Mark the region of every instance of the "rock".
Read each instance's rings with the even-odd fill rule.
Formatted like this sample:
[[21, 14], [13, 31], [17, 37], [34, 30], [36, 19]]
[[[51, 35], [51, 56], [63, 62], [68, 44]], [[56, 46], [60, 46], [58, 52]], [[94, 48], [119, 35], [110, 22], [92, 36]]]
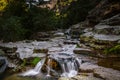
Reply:
[[87, 54], [92, 53], [92, 50], [83, 48], [82, 48], [75, 48], [74, 51], [74, 53], [78, 54], [85, 53], [89, 53]]
[[69, 78], [63, 77], [62, 77], [57, 80], [69, 80]]
[[[108, 18], [116, 15], [120, 12], [120, 4], [119, 0], [102, 0], [94, 9], [89, 12], [89, 15], [88, 15], [86, 20], [88, 21], [88, 26], [91, 26], [92, 27], [100, 22], [100, 21]], [[117, 24], [119, 24], [119, 23], [118, 19], [116, 20], [114, 20], [115, 22], [114, 22], [116, 25], [116, 21], [117, 21]]]
[[120, 26], [116, 25], [117, 26], [112, 26], [105, 24], [107, 23], [102, 24], [104, 23], [100, 23], [94, 27], [92, 31], [88, 32], [85, 33], [80, 36], [80, 42], [84, 43], [85, 45], [95, 49], [102, 50], [104, 50], [106, 48], [110, 48], [117, 44], [118, 44], [118, 43], [120, 39]]
[[64, 33], [63, 32], [58, 32], [52, 35], [56, 37], [60, 37], [64, 36]]
[[31, 56], [33, 53], [33, 49], [29, 48], [23, 48], [25, 47], [21, 48], [18, 48], [16, 52], [18, 58], [22, 59], [31, 57]]
[[103, 79], [92, 77], [94, 76], [84, 75], [78, 75], [76, 76], [71, 78], [63, 77], [62, 77], [57, 80], [101, 80]]
[[80, 42], [77, 40], [66, 40], [65, 39], [64, 44], [78, 44]]
[[79, 39], [80, 34], [84, 32], [83, 31], [84, 27], [82, 27], [83, 23], [82, 22], [75, 25], [72, 26], [70, 30], [70, 35], [72, 39]]
[[0, 56], [4, 56], [5, 55], [4, 51], [0, 49]]
[[87, 63], [85, 63], [81, 64], [80, 69], [81, 72], [93, 72], [95, 68], [98, 68], [98, 66], [90, 63], [85, 62]]
[[48, 41], [50, 37], [50, 34], [49, 34], [45, 32], [40, 32], [33, 34], [31, 37], [31, 39], [41, 41]]
[[120, 57], [119, 57], [115, 55], [116, 56], [112, 55], [110, 56], [106, 57], [108, 58], [103, 59], [99, 59], [97, 63], [99, 66], [103, 66], [108, 68], [112, 68], [118, 70], [120, 70]]
[[118, 25], [120, 25], [120, 13], [112, 17], [105, 20], [102, 20], [101, 23], [113, 26]]
[[105, 24], [102, 23], [97, 24], [94, 28], [94, 32], [98, 34], [112, 35], [116, 35], [116, 36], [120, 34], [120, 26], [118, 25], [114, 26], [108, 25], [104, 23]]
[[118, 71], [108, 68], [101, 67], [99, 68], [94, 69], [94, 76], [97, 77], [101, 78], [105, 80], [120, 80], [120, 71]]
[[1, 57], [0, 55], [0, 73], [4, 72], [8, 64], [7, 58], [5, 57]]
[[8, 65], [9, 68], [16, 68], [18, 66], [13, 63], [9, 62]]
[[48, 53], [48, 49], [35, 49], [34, 48], [33, 53]]
[[21, 77], [16, 74], [8, 77], [4, 77], [6, 78], [3, 80], [38, 80], [35, 78], [23, 77]]

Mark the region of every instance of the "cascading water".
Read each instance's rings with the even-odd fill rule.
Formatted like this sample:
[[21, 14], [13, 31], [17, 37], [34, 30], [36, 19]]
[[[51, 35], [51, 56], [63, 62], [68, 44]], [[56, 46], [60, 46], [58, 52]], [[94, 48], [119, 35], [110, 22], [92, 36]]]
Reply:
[[76, 75], [77, 75], [78, 71], [79, 68], [81, 63], [80, 64], [80, 60], [78, 63], [78, 58], [75, 58], [73, 55], [64, 53], [60, 53], [56, 54], [50, 55], [50, 59], [51, 58], [57, 61], [60, 66], [62, 70], [62, 72], [61, 76], [68, 77], [72, 77]]
[[40, 71], [45, 62], [45, 58], [42, 59], [42, 60], [38, 62], [38, 63], [35, 67], [35, 68], [28, 71], [19, 75], [23, 76], [33, 76], [39, 74]]
[[[81, 59], [75, 57], [73, 53], [73, 49], [77, 46], [75, 45], [64, 45], [66, 46], [62, 47], [62, 51], [60, 52], [58, 51], [57, 53], [51, 54], [48, 55], [47, 58], [42, 59], [40, 62], [39, 61], [35, 68], [26, 72], [20, 75], [25, 76], [33, 76], [39, 74], [39, 73], [43, 66], [44, 67], [46, 67], [46, 72], [46, 77], [51, 77], [51, 73], [59, 76], [69, 77], [73, 77], [73, 76], [77, 75], [81, 62]], [[59, 65], [61, 71], [59, 73], [59, 71], [57, 72], [54, 68], [53, 70], [53, 66], [52, 62], [53, 63], [52, 61], [54, 61], [58, 64], [56, 65]], [[44, 69], [45, 69], [45, 68], [42, 68]]]
[[47, 75], [45, 75], [49, 77], [50, 75], [50, 65], [51, 59], [48, 59], [47, 66]]

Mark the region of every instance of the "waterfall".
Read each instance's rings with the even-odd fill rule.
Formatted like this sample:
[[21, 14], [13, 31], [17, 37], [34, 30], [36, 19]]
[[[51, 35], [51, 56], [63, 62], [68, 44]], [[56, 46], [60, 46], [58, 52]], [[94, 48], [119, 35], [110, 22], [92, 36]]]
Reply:
[[66, 77], [72, 77], [76, 75], [77, 75], [81, 62], [81, 60], [77, 58], [72, 54], [64, 53], [57, 53], [59, 54], [54, 54], [50, 55], [50, 59], [51, 58], [55, 60], [59, 63], [60, 66], [62, 71], [61, 76]]
[[[40, 71], [44, 63], [45, 67], [46, 65], [46, 71], [47, 69], [46, 73], [46, 77], [51, 77], [51, 73], [53, 75], [54, 72], [56, 76], [57, 73], [58, 76], [69, 77], [75, 77], [73, 76], [77, 75], [78, 71], [82, 61], [81, 60], [81, 59], [75, 57], [74, 53], [73, 52], [73, 51], [76, 46], [77, 45], [66, 45], [62, 48], [64, 49], [60, 52], [58, 52], [54, 54], [49, 54], [47, 57], [47, 61], [46, 63], [45, 58], [38, 62], [38, 63], [35, 67], [35, 68], [28, 71], [22, 74], [22, 76], [33, 76], [37, 75]], [[58, 64], [59, 66], [61, 71], [59, 72], [55, 71], [53, 65], [52, 66], [52, 61], [55, 61], [57, 66]]]
[[60, 62], [62, 70], [62, 72], [61, 76], [68, 77], [72, 77], [76, 75], [77, 75], [79, 67], [79, 63], [78, 65], [75, 59], [73, 60], [68, 59], [67, 61], [61, 64]]
[[40, 71], [45, 61], [45, 58], [44, 58], [38, 62], [34, 69], [29, 70], [19, 75], [24, 76], [33, 76], [39, 74]]

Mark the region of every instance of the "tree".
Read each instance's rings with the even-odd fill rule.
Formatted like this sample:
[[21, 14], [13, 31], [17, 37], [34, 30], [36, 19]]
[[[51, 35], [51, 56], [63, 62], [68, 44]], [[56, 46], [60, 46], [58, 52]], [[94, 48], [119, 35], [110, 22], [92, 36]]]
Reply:
[[7, 0], [0, 0], [0, 12], [4, 10], [4, 9], [7, 5], [7, 3], [8, 5]]
[[20, 18], [19, 17], [11, 16], [11, 17], [3, 21], [5, 23], [1, 24], [0, 31], [1, 29], [1, 38], [6, 41], [13, 41], [20, 40], [24, 38], [25, 31], [26, 30], [22, 28], [22, 23], [21, 25]]

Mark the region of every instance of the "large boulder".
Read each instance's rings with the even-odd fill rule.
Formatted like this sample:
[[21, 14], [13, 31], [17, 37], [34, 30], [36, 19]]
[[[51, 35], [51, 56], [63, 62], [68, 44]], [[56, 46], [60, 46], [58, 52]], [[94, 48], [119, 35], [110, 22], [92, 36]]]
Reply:
[[120, 71], [112, 70], [114, 69], [99, 67], [101, 68], [94, 69], [94, 76], [97, 77], [102, 78], [104, 80], [119, 80], [120, 78]]
[[[100, 50], [107, 48], [109, 48], [119, 43], [120, 37], [120, 27], [119, 23], [120, 19], [119, 16], [120, 14], [118, 14], [108, 19], [104, 20], [103, 20], [98, 24], [94, 26], [91, 30], [90, 32], [90, 30], [81, 35], [80, 38], [81, 42], [82, 42], [91, 47], [97, 49], [102, 49]], [[85, 29], [84, 31], [86, 31]]]
[[95, 25], [101, 21], [102, 20], [106, 19], [115, 15], [119, 13], [120, 13], [120, 1], [118, 0], [101, 0], [101, 1], [94, 9], [90, 11], [88, 16], [87, 17], [88, 25], [93, 27]]

